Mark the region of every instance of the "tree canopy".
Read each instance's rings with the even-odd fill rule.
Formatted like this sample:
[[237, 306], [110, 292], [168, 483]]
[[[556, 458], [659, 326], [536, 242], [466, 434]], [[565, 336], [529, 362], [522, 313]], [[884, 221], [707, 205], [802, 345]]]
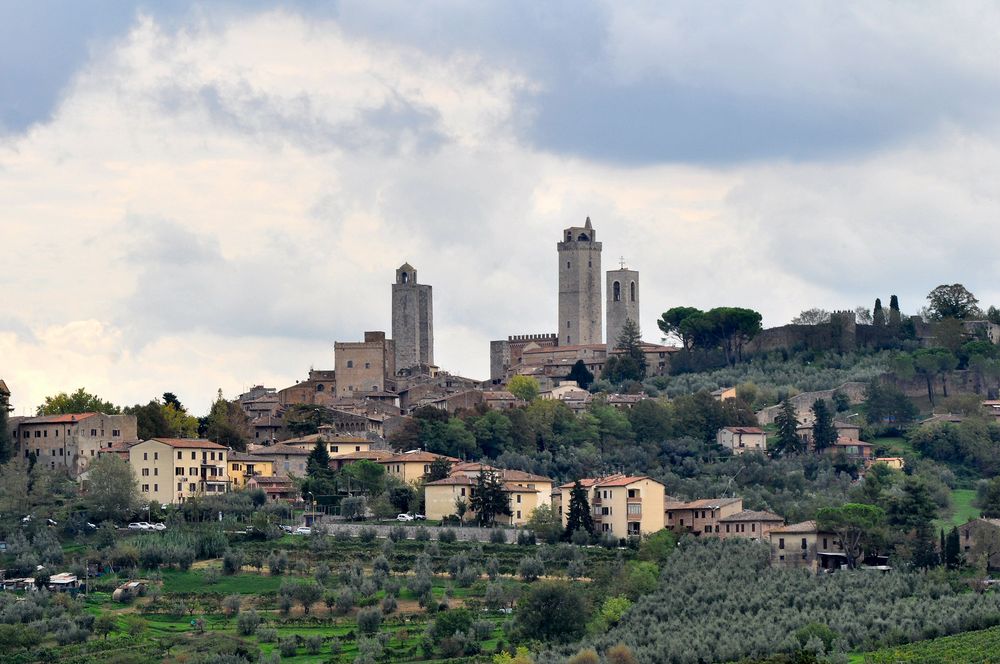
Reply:
[[678, 336], [687, 350], [699, 349], [703, 350], [720, 349], [724, 354], [728, 364], [733, 365], [742, 358], [743, 347], [761, 331], [762, 318], [759, 313], [750, 309], [735, 307], [719, 307], [704, 311], [690, 307], [675, 307], [664, 313], [658, 322], [660, 329], [669, 335]]
[[947, 318], [961, 319], [980, 318], [984, 316], [983, 312], [978, 306], [978, 299], [961, 284], [950, 284], [952, 285], [943, 284], [936, 287], [927, 296], [928, 304], [928, 313], [933, 320], [941, 320]]
[[109, 454], [100, 456], [90, 463], [88, 470], [87, 490], [84, 499], [90, 511], [91, 518], [95, 520], [110, 520], [118, 522], [125, 520], [136, 507], [139, 499], [136, 477], [130, 464], [117, 455]]
[[817, 524], [819, 529], [834, 532], [840, 540], [846, 554], [848, 566], [852, 569], [856, 567], [857, 560], [864, 557], [864, 547], [871, 539], [875, 531], [885, 521], [885, 513], [883, 509], [873, 505], [854, 503], [848, 503], [837, 507], [820, 508], [817, 513]]
[[63, 392], [45, 398], [44, 403], [37, 408], [37, 416], [49, 415], [72, 414], [91, 412], [110, 414], [120, 414], [120, 408], [108, 401], [104, 401], [99, 397], [89, 393], [82, 387], [70, 394]]

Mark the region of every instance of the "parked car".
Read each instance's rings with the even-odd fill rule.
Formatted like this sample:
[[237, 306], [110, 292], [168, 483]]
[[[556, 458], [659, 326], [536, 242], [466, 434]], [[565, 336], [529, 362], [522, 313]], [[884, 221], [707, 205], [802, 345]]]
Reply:
[[292, 526], [284, 525], [279, 525], [280, 529], [286, 533], [291, 534], [292, 534], [294, 530]]
[[127, 528], [130, 530], [143, 531], [149, 530], [151, 526], [147, 523], [141, 522], [133, 522], [128, 524]]
[[161, 531], [165, 531], [166, 529], [166, 525], [162, 523], [154, 523], [156, 524], [151, 524], [151, 528], [154, 530]]
[[311, 535], [312, 531], [311, 527], [303, 526], [299, 526], [294, 530], [294, 534], [301, 535]]
[[417, 521], [426, 520], [426, 516], [422, 514], [417, 513], [412, 515], [414, 520], [419, 520]]
[[404, 522], [410, 522], [414, 520], [414, 518], [411, 514], [401, 513], [397, 515], [397, 521]]

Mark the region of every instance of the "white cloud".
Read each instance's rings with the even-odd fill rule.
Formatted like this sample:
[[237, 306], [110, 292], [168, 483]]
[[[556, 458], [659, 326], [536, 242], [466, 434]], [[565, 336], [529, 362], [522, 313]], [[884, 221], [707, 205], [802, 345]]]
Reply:
[[[763, 311], [767, 324], [780, 324], [807, 307], [849, 308], [898, 291], [908, 311], [939, 281], [964, 281], [985, 300], [1000, 295], [992, 285], [998, 204], [993, 188], [1000, 162], [997, 138], [986, 130], [947, 125], [906, 146], [842, 161], [760, 163], [716, 169], [678, 164], [628, 167], [543, 152], [519, 138], [532, 110], [519, 105], [522, 93], [543, 84], [528, 73], [490, 60], [487, 54], [372, 41], [344, 32], [336, 23], [271, 12], [170, 29], [148, 18], [94, 59], [77, 77], [51, 121], [0, 144], [0, 229], [6, 264], [0, 282], [8, 300], [0, 330], [0, 369], [21, 408], [37, 404], [46, 394], [83, 386], [119, 403], [143, 402], [169, 389], [203, 412], [219, 387], [230, 395], [253, 383], [287, 386], [312, 367], [332, 367], [332, 341], [359, 339], [364, 330], [389, 328], [389, 290], [396, 266], [409, 260], [435, 289], [436, 359], [444, 368], [486, 378], [489, 340], [515, 333], [552, 331], [555, 317], [556, 243], [562, 229], [591, 215], [604, 246], [604, 268], [615, 267], [620, 254], [642, 274], [642, 326], [655, 339], [657, 314], [673, 305], [743, 305]], [[639, 71], [635, 53], [621, 44], [615, 66]]]

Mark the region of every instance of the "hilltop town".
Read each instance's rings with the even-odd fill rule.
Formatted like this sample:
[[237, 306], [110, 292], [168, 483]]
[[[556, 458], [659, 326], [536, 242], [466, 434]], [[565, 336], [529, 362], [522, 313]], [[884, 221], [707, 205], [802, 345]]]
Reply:
[[[508, 330], [489, 345], [490, 377], [458, 376], [435, 364], [433, 288], [404, 262], [391, 280], [391, 331], [359, 331], [357, 340], [334, 340], [331, 369], [313, 369], [291, 386], [257, 385], [230, 400], [219, 393], [209, 414], [197, 418], [173, 392], [133, 406], [114, 405], [81, 388], [52, 394], [33, 416], [10, 416], [17, 398], [17, 377], [0, 380], [0, 557], [0, 616], [24, 600], [39, 617], [30, 631], [0, 635], [27, 662], [32, 648], [85, 659], [176, 650], [183, 659], [207, 647], [217, 656], [343, 661], [455, 659], [504, 662], [593, 661], [599, 650], [611, 661], [755, 661], [839, 661], [844, 654], [993, 626], [1000, 606], [989, 589], [1000, 554], [1000, 315], [959, 284], [937, 286], [921, 313], [904, 316], [898, 299], [845, 311], [806, 310], [789, 325], [763, 330], [759, 312], [729, 305], [707, 310], [663, 302], [657, 331], [640, 330], [640, 272], [625, 265], [604, 272], [594, 222], [564, 229], [556, 244], [558, 300], [554, 331]], [[755, 586], [759, 613], [778, 609], [790, 579], [799, 579], [804, 622], [786, 619], [763, 630], [744, 626], [721, 638], [727, 611], [657, 613], [675, 591], [696, 602], [697, 588], [716, 593], [720, 578]], [[860, 583], [889, 594], [900, 578], [910, 585], [886, 606], [855, 590]], [[851, 620], [823, 616], [831, 601], [855, 612]], [[157, 635], [159, 630], [185, 632], [173, 643]], [[90, 621], [72, 617], [80, 605], [92, 609]], [[843, 592], [825, 596], [827, 576]], [[686, 653], [715, 634], [700, 655]]]

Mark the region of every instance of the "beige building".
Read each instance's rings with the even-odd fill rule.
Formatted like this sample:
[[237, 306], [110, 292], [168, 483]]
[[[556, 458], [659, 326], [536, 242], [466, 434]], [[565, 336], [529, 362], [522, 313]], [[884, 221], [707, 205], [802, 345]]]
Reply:
[[337, 396], [336, 383], [336, 375], [334, 370], [310, 370], [307, 379], [297, 382], [293, 385], [278, 391], [277, 395], [280, 406], [287, 406], [297, 404], [331, 405]]
[[247, 480], [253, 477], [270, 477], [274, 475], [274, 464], [273, 459], [230, 450], [227, 456], [228, 474], [233, 490], [245, 488]]
[[735, 454], [742, 454], [746, 452], [756, 452], [767, 453], [766, 433], [758, 427], [724, 427], [717, 432], [717, 443]]
[[431, 463], [442, 458], [452, 464], [458, 463], [459, 459], [442, 455], [434, 454], [421, 450], [412, 450], [383, 459], [378, 462], [385, 467], [387, 474], [406, 483], [414, 484], [423, 480], [430, 470]]
[[702, 499], [688, 502], [672, 500], [666, 501], [665, 507], [666, 517], [665, 521], [666, 527], [678, 533], [689, 532], [695, 535], [714, 535], [721, 532], [720, 526], [723, 519], [737, 514], [743, 511], [742, 498], [714, 498], [712, 499]]
[[769, 541], [769, 533], [774, 529], [784, 526], [784, 518], [771, 512], [746, 510], [724, 517], [719, 520], [720, 529], [716, 535], [719, 539], [738, 538], [753, 539], [763, 541]]
[[258, 489], [263, 490], [269, 501], [296, 501], [301, 497], [296, 488], [295, 484], [292, 479], [284, 475], [264, 476], [258, 475], [248, 479], [245, 488], [248, 490], [254, 490]]
[[206, 440], [186, 439], [154, 438], [129, 447], [129, 462], [136, 476], [142, 500], [155, 500], [163, 504], [178, 504], [193, 496], [218, 494], [226, 492], [229, 486], [227, 459], [228, 448]]
[[335, 342], [335, 369], [337, 397], [352, 397], [355, 393], [382, 392], [394, 388], [395, 364], [396, 359], [394, 342], [386, 337], [385, 332], [375, 331], [365, 331], [363, 342]]
[[[975, 564], [977, 556], [989, 555], [988, 568], [994, 570], [1000, 568], [1000, 547], [993, 544], [1000, 545], [1000, 519], [984, 518], [973, 519], [958, 527], [960, 549], [968, 564]], [[985, 539], [988, 535], [989, 539]]]
[[847, 557], [839, 540], [833, 533], [819, 531], [815, 521], [811, 520], [771, 529], [769, 535], [771, 550], [771, 561], [773, 565], [784, 567], [801, 567], [816, 571], [823, 569], [838, 569], [846, 564]]
[[273, 475], [302, 477], [306, 476], [308, 458], [311, 451], [297, 447], [281, 444], [266, 446], [249, 445], [248, 452], [252, 455], [272, 460], [273, 464]]
[[317, 442], [322, 443], [327, 449], [328, 454], [332, 455], [350, 452], [366, 452], [370, 450], [372, 443], [368, 439], [356, 436], [338, 436], [325, 433], [319, 433], [283, 441], [282, 445], [295, 447], [311, 453]]
[[368, 450], [370, 451], [350, 452], [344, 452], [331, 455], [330, 462], [330, 468], [333, 470], [340, 470], [344, 467], [352, 463], [362, 460], [370, 461], [377, 463], [394, 455], [394, 453], [384, 450]]
[[[587, 489], [595, 530], [621, 538], [650, 534], [665, 528], [665, 488], [660, 482], [644, 476], [627, 476], [618, 474], [602, 478], [588, 478], [580, 480], [581, 486]], [[560, 486], [560, 495], [558, 504], [563, 526], [567, 525], [571, 493], [575, 484], [571, 482]]]
[[[428, 483], [424, 486], [426, 515], [432, 519], [440, 519], [456, 513], [456, 501], [461, 500], [468, 504], [480, 475], [484, 472], [497, 473], [509, 497], [511, 516], [504, 519], [510, 525], [525, 525], [533, 510], [543, 504], [548, 504], [552, 493], [553, 481], [549, 478], [518, 470], [498, 469], [484, 464], [467, 462], [453, 464], [449, 478]], [[470, 510], [465, 517], [469, 520], [475, 520], [475, 513]]]
[[137, 421], [134, 415], [108, 415], [100, 413], [82, 413], [22, 418], [18, 418], [12, 429], [16, 455], [26, 459], [33, 454], [37, 462], [51, 469], [64, 469], [75, 478], [85, 471], [89, 463], [104, 449], [110, 448], [117, 443], [129, 443], [137, 441]]

